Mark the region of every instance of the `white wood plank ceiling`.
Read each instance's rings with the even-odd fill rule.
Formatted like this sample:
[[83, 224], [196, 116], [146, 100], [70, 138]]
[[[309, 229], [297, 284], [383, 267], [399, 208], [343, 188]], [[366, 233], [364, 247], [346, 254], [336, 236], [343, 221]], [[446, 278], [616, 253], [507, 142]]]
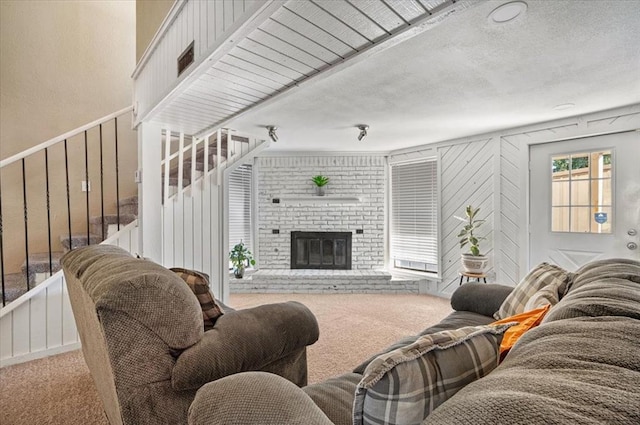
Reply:
[[252, 107], [285, 91], [374, 46], [391, 39], [411, 26], [437, 15], [443, 18], [450, 8], [473, 2], [454, 0], [289, 0], [279, 8], [256, 29], [251, 32], [226, 54], [216, 61], [196, 80], [157, 112], [153, 119], [190, 134], [200, 133], [207, 129], [213, 129]]

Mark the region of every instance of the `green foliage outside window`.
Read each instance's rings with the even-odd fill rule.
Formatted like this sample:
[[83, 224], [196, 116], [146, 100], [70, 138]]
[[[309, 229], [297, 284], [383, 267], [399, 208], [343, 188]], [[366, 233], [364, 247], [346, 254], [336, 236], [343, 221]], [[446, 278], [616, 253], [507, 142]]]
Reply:
[[[576, 170], [576, 169], [587, 168], [589, 167], [589, 156], [583, 156], [581, 157], [573, 157], [571, 160], [571, 169]], [[569, 169], [569, 159], [567, 158], [565, 159], [559, 159], [553, 160], [553, 172], [568, 171]], [[605, 165], [611, 165], [611, 155], [606, 153], [603, 157], [603, 161]]]

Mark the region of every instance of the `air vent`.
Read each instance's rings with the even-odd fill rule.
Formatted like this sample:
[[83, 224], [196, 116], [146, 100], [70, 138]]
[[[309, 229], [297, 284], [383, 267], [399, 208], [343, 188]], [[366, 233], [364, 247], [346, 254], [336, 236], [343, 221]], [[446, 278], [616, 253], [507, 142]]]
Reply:
[[194, 62], [194, 41], [192, 41], [185, 51], [179, 56], [178, 61], [178, 76], [191, 64]]

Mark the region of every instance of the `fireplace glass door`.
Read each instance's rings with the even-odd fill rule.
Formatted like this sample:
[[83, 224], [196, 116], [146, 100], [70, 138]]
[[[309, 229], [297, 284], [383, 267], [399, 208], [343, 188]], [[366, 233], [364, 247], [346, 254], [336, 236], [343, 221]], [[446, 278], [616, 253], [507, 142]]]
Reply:
[[291, 232], [291, 269], [326, 269], [351, 270], [351, 232]]

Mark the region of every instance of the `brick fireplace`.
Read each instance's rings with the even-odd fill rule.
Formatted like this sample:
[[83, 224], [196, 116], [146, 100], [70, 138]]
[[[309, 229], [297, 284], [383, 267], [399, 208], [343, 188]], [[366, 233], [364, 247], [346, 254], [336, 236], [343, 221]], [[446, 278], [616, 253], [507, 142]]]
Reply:
[[[254, 167], [257, 173], [258, 190], [258, 242], [257, 251], [260, 270], [290, 269], [292, 263], [291, 250], [292, 232], [343, 232], [351, 234], [351, 270], [378, 270], [384, 268], [385, 183], [385, 158], [380, 156], [279, 156], [258, 158]], [[320, 174], [331, 178], [324, 197], [315, 196], [314, 188], [311, 177]]]

